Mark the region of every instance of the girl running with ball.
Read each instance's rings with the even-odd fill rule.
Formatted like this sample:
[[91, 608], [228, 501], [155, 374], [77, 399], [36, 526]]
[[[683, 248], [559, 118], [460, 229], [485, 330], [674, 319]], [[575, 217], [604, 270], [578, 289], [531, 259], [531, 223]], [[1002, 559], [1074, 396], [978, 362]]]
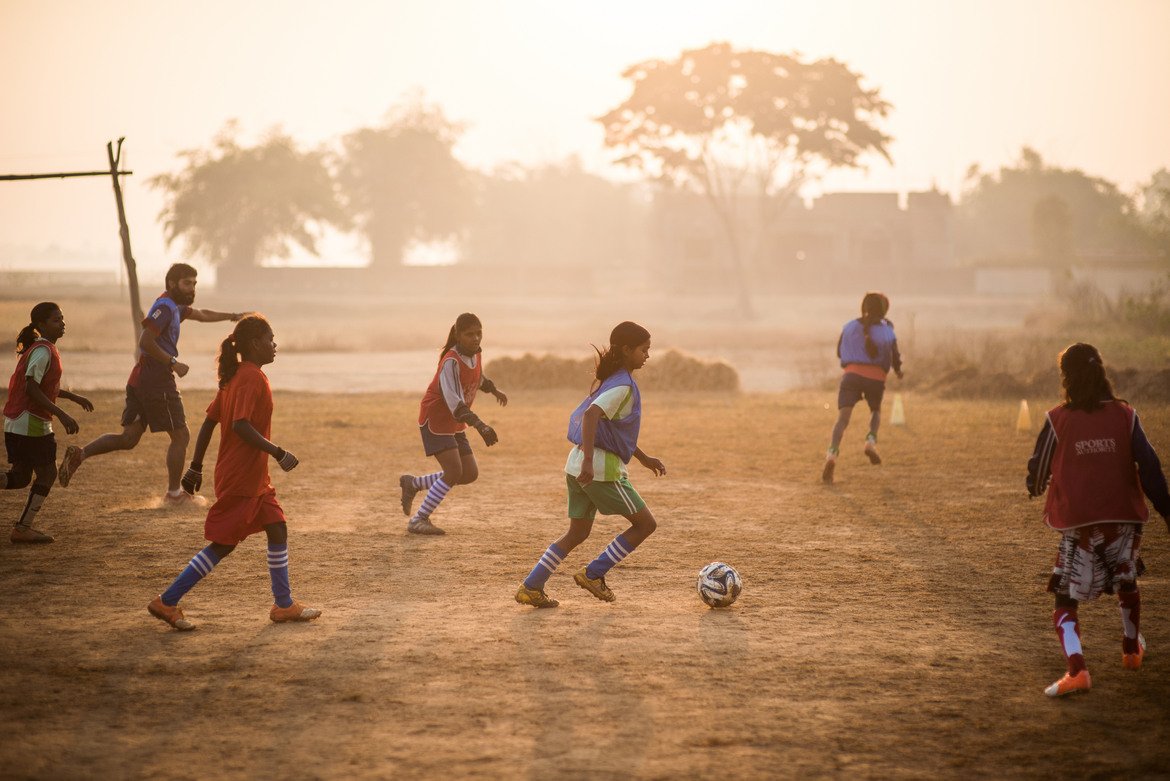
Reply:
[[838, 394], [838, 419], [833, 429], [830, 443], [822, 473], [822, 482], [832, 484], [841, 441], [850, 420], [854, 406], [864, 398], [871, 412], [864, 452], [873, 465], [882, 463], [875, 444], [881, 417], [881, 406], [887, 375], [892, 368], [900, 380], [903, 375], [901, 361], [892, 323], [884, 318], [890, 306], [888, 298], [880, 292], [869, 292], [864, 296], [861, 306], [861, 317], [846, 323], [839, 338], [837, 352], [843, 371]]
[[545, 594], [544, 584], [568, 554], [589, 537], [596, 514], [623, 516], [631, 526], [619, 535], [590, 563], [574, 575], [575, 583], [602, 601], [613, 602], [616, 598], [604, 579], [609, 570], [624, 559], [656, 529], [655, 517], [629, 481], [627, 465], [632, 457], [657, 476], [667, 473], [663, 462], [642, 452], [637, 445], [641, 415], [640, 391], [631, 373], [644, 365], [650, 354], [650, 333], [643, 327], [627, 320], [613, 329], [606, 352], [599, 352], [594, 389], [570, 416], [568, 438], [574, 444], [565, 467], [569, 523], [568, 531], [549, 546], [514, 595], [517, 602], [539, 608], [556, 607], [559, 603]]
[[1083, 657], [1077, 611], [1079, 602], [1116, 592], [1123, 629], [1121, 663], [1125, 669], [1137, 671], [1142, 665], [1146, 645], [1140, 631], [1140, 594], [1136, 578], [1145, 570], [1139, 557], [1143, 524], [1148, 520], [1147, 497], [1170, 528], [1170, 495], [1157, 453], [1148, 441], [1133, 407], [1116, 397], [1096, 347], [1077, 342], [1058, 356], [1065, 402], [1049, 411], [1028, 464], [1027, 488], [1032, 498], [1048, 491], [1044, 512], [1045, 524], [1062, 534], [1048, 590], [1056, 596], [1053, 623], [1067, 663], [1067, 673], [1044, 690], [1050, 698], [1089, 690], [1092, 682]]
[[268, 563], [274, 602], [269, 615], [272, 622], [307, 621], [318, 618], [322, 611], [302, 605], [292, 598], [289, 582], [286, 520], [269, 478], [268, 457], [274, 458], [286, 473], [299, 465], [296, 456], [270, 441], [273, 400], [270, 385], [262, 367], [275, 361], [276, 345], [270, 325], [264, 317], [253, 313], [239, 320], [232, 334], [222, 342], [218, 360], [219, 391], [208, 409], [196, 442], [192, 463], [182, 478], [182, 488], [193, 495], [202, 485], [202, 460], [217, 425], [221, 432], [214, 478], [216, 501], [209, 510], [205, 523], [205, 537], [211, 544], [195, 555], [167, 590], [148, 605], [148, 613], [180, 630], [192, 630], [195, 624], [186, 619], [178, 603], [184, 595], [208, 574], [247, 537], [263, 530], [268, 541]]
[[[441, 350], [438, 368], [421, 401], [418, 421], [425, 455], [435, 457], [442, 470], [421, 476], [406, 474], [400, 476], [401, 505], [404, 514], [409, 517], [407, 532], [425, 535], [442, 535], [446, 532], [432, 523], [430, 517], [453, 486], [471, 484], [478, 478], [478, 466], [465, 431], [468, 426], [475, 428], [488, 448], [497, 443], [499, 437], [493, 429], [470, 410], [477, 394], [481, 390], [494, 396], [501, 406], [506, 406], [509, 398], [482, 374], [481, 344], [484, 330], [478, 316], [463, 312], [451, 327], [445, 344]], [[425, 489], [426, 494], [418, 510], [410, 515], [415, 494]]]

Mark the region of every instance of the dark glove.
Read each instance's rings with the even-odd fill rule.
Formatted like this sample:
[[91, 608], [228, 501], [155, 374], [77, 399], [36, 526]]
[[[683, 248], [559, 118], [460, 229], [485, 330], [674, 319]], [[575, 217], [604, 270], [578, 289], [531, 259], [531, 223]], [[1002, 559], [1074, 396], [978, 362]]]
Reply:
[[475, 427], [488, 447], [492, 446], [498, 442], [498, 435], [492, 427], [481, 421]]
[[184, 474], [181, 480], [181, 486], [183, 490], [190, 494], [194, 495], [200, 490], [202, 483], [202, 465], [192, 462], [190, 466]]
[[287, 451], [282, 448], [278, 448], [278, 450], [274, 457], [283, 471], [288, 472], [295, 468], [299, 464], [299, 460], [291, 452]]

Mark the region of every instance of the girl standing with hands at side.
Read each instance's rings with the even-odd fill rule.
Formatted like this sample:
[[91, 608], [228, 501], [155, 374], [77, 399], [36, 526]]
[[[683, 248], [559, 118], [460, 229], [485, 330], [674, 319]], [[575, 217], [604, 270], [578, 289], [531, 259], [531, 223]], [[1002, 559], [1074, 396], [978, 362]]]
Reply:
[[[419, 476], [404, 474], [400, 476], [401, 505], [404, 514], [409, 517], [407, 532], [425, 535], [442, 535], [446, 532], [432, 523], [430, 517], [453, 486], [471, 484], [478, 478], [478, 466], [465, 431], [468, 426], [475, 428], [488, 448], [497, 443], [499, 435], [470, 410], [479, 390], [493, 395], [501, 406], [507, 406], [508, 397], [483, 375], [481, 345], [484, 330], [478, 316], [464, 312], [458, 316], [440, 353], [439, 366], [421, 401], [418, 421], [425, 455], [435, 457], [442, 471]], [[411, 508], [416, 494], [425, 489], [426, 494], [418, 510], [411, 517]]]
[[52, 536], [32, 528], [33, 520], [46, 499], [57, 477], [56, 460], [56, 442], [51, 420], [55, 415], [70, 435], [79, 431], [78, 423], [56, 404], [58, 398], [68, 399], [88, 412], [95, 408], [85, 397], [60, 389], [63, 367], [56, 343], [65, 333], [64, 314], [55, 302], [42, 302], [32, 308], [29, 324], [17, 336], [17, 366], [10, 379], [7, 400], [3, 410], [5, 443], [11, 470], [0, 474], [0, 489], [20, 490], [32, 483], [27, 500], [10, 536], [12, 543], [49, 543], [55, 540]]
[[576, 584], [604, 602], [613, 602], [617, 599], [606, 583], [605, 575], [654, 532], [657, 526], [653, 515], [630, 482], [626, 466], [633, 457], [657, 475], [666, 475], [664, 463], [642, 452], [637, 445], [641, 415], [640, 392], [631, 372], [643, 367], [650, 354], [650, 333], [643, 327], [627, 320], [613, 329], [606, 352], [599, 353], [595, 388], [570, 416], [568, 438], [574, 444], [565, 467], [568, 502], [569, 530], [547, 548], [514, 596], [517, 602], [539, 608], [556, 607], [559, 603], [545, 595], [544, 584], [568, 554], [589, 537], [596, 514], [623, 516], [630, 524], [595, 559], [573, 576]]
[[268, 541], [268, 564], [274, 601], [268, 617], [274, 622], [309, 621], [322, 615], [319, 609], [307, 607], [291, 598], [286, 520], [269, 478], [268, 459], [271, 455], [286, 473], [298, 465], [297, 457], [270, 441], [273, 400], [269, 382], [261, 367], [275, 361], [276, 345], [270, 325], [264, 317], [253, 313], [239, 320], [232, 334], [221, 343], [218, 364], [219, 391], [210, 406], [198, 435], [192, 461], [181, 482], [183, 489], [193, 495], [202, 485], [202, 460], [216, 427], [220, 427], [220, 441], [214, 477], [216, 499], [205, 520], [205, 537], [211, 544], [195, 555], [166, 591], [148, 604], [148, 613], [182, 631], [195, 628], [178, 606], [180, 599], [250, 535], [263, 531]]
[[1092, 684], [1081, 647], [1078, 603], [1116, 592], [1122, 625], [1121, 660], [1124, 669], [1140, 670], [1146, 646], [1140, 631], [1140, 596], [1137, 579], [1144, 569], [1140, 557], [1142, 529], [1148, 518], [1147, 497], [1170, 527], [1170, 496], [1159, 458], [1146, 437], [1134, 408], [1116, 397], [1096, 347], [1079, 342], [1065, 349], [1058, 358], [1065, 402], [1049, 411], [1028, 465], [1027, 486], [1030, 498], [1048, 492], [1044, 512], [1045, 523], [1062, 535], [1048, 590], [1056, 596], [1053, 623], [1067, 663], [1067, 673], [1044, 690], [1050, 698], [1089, 690]]
[[889, 308], [889, 300], [883, 293], [869, 292], [864, 296], [861, 306], [861, 317], [846, 323], [839, 338], [837, 352], [843, 371], [838, 394], [838, 419], [833, 429], [830, 443], [822, 473], [822, 482], [832, 484], [841, 441], [851, 418], [853, 407], [864, 398], [868, 404], [871, 414], [864, 452], [873, 465], [881, 464], [881, 460], [876, 447], [876, 439], [881, 417], [881, 407], [887, 375], [892, 368], [900, 380], [903, 376], [901, 360], [892, 323], [885, 318]]

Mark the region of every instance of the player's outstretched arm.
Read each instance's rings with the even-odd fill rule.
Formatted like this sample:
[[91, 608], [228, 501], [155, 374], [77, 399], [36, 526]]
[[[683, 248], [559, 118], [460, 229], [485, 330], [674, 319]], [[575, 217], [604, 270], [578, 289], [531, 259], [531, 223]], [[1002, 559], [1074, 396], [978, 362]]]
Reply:
[[290, 471], [298, 465], [299, 461], [292, 453], [287, 451], [268, 440], [256, 430], [254, 426], [246, 419], [239, 419], [232, 423], [232, 429], [246, 443], [273, 456], [285, 472]]
[[453, 411], [453, 416], [456, 420], [464, 423], [476, 429], [483, 439], [486, 446], [490, 447], [498, 442], [498, 436], [494, 429], [489, 425], [485, 423], [474, 413], [470, 409], [465, 403], [459, 403]]
[[38, 382], [30, 374], [26, 379], [25, 389], [26, 395], [41, 407], [47, 409], [59, 419], [68, 434], [76, 434], [79, 430], [79, 426], [75, 420], [49, 399]]
[[235, 322], [239, 320], [243, 317], [243, 313], [229, 313], [206, 309], [199, 309], [191, 307], [187, 314], [187, 319], [207, 323], [230, 321]]
[[69, 400], [79, 405], [84, 410], [91, 413], [95, 408], [92, 402], [87, 398], [81, 395], [73, 393], [69, 391], [61, 390], [58, 394], [59, 397]]
[[634, 452], [634, 457], [646, 468], [652, 471], [657, 476], [664, 476], [666, 473], [666, 468], [663, 462], [659, 459], [652, 457], [640, 450], [640, 448], [636, 448]]
[[202, 463], [212, 435], [219, 422], [207, 416], [204, 421], [197, 436], [192, 458], [190, 465], [181, 479], [181, 488], [192, 496], [200, 490], [202, 483]]
[[142, 352], [154, 360], [169, 367], [180, 378], [185, 376], [189, 370], [189, 366], [179, 361], [164, 350], [157, 342], [157, 333], [146, 327], [140, 336], [139, 345]]

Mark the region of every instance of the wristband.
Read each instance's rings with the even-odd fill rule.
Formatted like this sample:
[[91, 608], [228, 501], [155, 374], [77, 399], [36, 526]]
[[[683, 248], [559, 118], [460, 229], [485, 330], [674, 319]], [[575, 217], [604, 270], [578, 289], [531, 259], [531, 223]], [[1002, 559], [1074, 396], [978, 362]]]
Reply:
[[272, 456], [279, 461], [283, 459], [286, 455], [286, 451], [278, 446], [277, 452]]

